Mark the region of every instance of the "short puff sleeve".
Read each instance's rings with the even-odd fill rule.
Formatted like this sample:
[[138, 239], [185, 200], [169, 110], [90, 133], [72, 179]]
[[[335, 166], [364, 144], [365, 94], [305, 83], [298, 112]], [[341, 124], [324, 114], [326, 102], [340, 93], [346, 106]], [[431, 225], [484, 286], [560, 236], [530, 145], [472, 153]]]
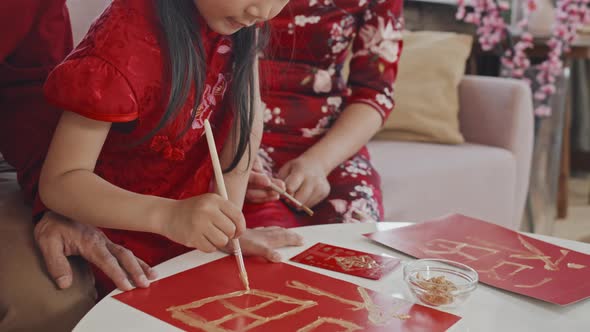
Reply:
[[44, 94], [48, 102], [61, 109], [73, 112], [94, 120], [108, 122], [129, 122], [138, 119], [138, 105], [136, 95], [128, 81], [117, 68], [99, 57], [93, 56], [85, 56], [80, 58], [69, 59], [58, 66], [51, 72], [44, 86]]

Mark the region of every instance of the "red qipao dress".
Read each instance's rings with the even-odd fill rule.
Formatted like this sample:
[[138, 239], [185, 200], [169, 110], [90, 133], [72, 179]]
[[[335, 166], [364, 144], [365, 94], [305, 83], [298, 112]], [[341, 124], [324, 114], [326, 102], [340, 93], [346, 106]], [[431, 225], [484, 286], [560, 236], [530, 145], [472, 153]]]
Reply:
[[[194, 90], [177, 117], [148, 141], [138, 145], [129, 144], [138, 141], [156, 126], [163, 114], [168, 100], [169, 85], [165, 77], [165, 54], [160, 45], [159, 26], [152, 2], [143, 0], [115, 0], [112, 4], [94, 24], [80, 45], [49, 76], [44, 88], [45, 95], [50, 103], [66, 111], [74, 112], [91, 119], [113, 123], [95, 169], [96, 174], [114, 185], [133, 192], [180, 200], [209, 192], [213, 173], [203, 127], [204, 119], [210, 119], [220, 149], [231, 128], [232, 116], [228, 87], [231, 79], [232, 59], [232, 38], [215, 33], [199, 18], [208, 67], [202, 101], [197, 108], [197, 116], [190, 118], [195, 102]], [[152, 266], [190, 250], [157, 234], [104, 229], [104, 233], [113, 241], [124, 246]], [[109, 279], [95, 269], [98, 289], [103, 294], [114, 287]], [[45, 208], [37, 198], [36, 213]], [[177, 138], [187, 124], [191, 125], [187, 133]]]
[[[401, 32], [403, 26], [402, 13], [402, 0], [292, 0], [278, 17], [271, 21], [272, 36], [269, 47], [260, 63], [265, 129], [259, 154], [267, 171], [275, 175], [283, 164], [299, 156], [322, 138], [348, 104], [359, 103], [368, 105], [385, 120], [394, 107], [392, 87], [397, 74], [397, 66], [402, 47]], [[311, 217], [300, 213], [295, 213], [281, 201], [263, 204], [249, 204], [244, 208], [249, 228], [271, 224], [289, 227], [326, 223], [356, 222], [359, 218], [359, 213], [375, 220], [381, 220], [383, 213], [379, 176], [371, 164], [367, 148], [363, 148], [335, 169], [327, 176], [332, 188], [329, 197], [314, 208], [315, 216]], [[349, 78], [343, 73], [347, 58], [351, 58]]]

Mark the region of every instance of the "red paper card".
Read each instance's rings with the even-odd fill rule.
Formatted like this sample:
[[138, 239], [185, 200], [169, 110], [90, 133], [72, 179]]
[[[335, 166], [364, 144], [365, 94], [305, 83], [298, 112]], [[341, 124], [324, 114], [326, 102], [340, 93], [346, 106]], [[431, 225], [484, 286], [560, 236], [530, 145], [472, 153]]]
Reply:
[[245, 260], [252, 289], [249, 293], [244, 290], [238, 275], [234, 257], [227, 257], [155, 282], [147, 289], [137, 289], [114, 296], [120, 301], [184, 330], [209, 331], [302, 331], [444, 331], [458, 321], [460, 317], [431, 308], [411, 303], [365, 289], [353, 284], [282, 263], [273, 264], [250, 258]]
[[447, 217], [410, 226], [366, 235], [373, 240], [415, 257], [422, 258], [442, 258], [463, 263], [478, 271], [480, 281], [489, 285], [556, 304], [565, 305], [590, 297], [590, 256], [535, 239], [503, 227], [490, 223], [460, 215], [453, 215]]
[[377, 255], [322, 243], [318, 243], [307, 250], [290, 259], [291, 261], [322, 268], [338, 272], [370, 279], [374, 280], [378, 280], [396, 268], [399, 264], [400, 260], [396, 258]]

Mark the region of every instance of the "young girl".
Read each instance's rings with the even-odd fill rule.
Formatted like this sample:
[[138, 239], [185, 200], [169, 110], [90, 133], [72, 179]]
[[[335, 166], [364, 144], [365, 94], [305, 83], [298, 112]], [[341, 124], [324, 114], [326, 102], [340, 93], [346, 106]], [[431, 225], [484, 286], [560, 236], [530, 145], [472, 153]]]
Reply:
[[[126, 247], [149, 265], [154, 265], [193, 248], [208, 252], [225, 247], [229, 240], [244, 233], [245, 225], [241, 210], [249, 170], [251, 151], [256, 151], [261, 129], [255, 61], [258, 46], [254, 24], [272, 18], [286, 5], [287, 0], [115, 0], [94, 24], [86, 37], [71, 55], [51, 73], [45, 85], [45, 95], [50, 102], [65, 111], [59, 119], [39, 180], [39, 194], [33, 211], [38, 215], [49, 209], [74, 220], [101, 227], [111, 240]], [[226, 201], [212, 192], [212, 167], [203, 131], [204, 119], [210, 119], [221, 154], [222, 165], [226, 170], [225, 178], [230, 200]], [[102, 295], [113, 288], [107, 277], [97, 273], [97, 287]], [[47, 123], [51, 123], [59, 114], [46, 113]]]
[[[295, 213], [274, 194], [265, 189], [269, 182], [253, 171], [247, 198], [251, 203], [244, 210], [249, 227], [272, 224], [288, 227], [322, 223], [358, 222], [382, 219], [383, 211], [379, 174], [373, 168], [365, 145], [376, 132], [393, 109], [393, 85], [397, 72], [397, 64], [402, 48], [401, 31], [403, 27], [402, 0], [342, 0], [322, 1], [292, 0], [284, 11], [271, 22], [272, 40], [260, 63], [263, 102], [267, 105], [264, 115], [265, 128], [260, 156], [262, 167], [302, 203], [314, 209], [315, 215], [311, 217], [301, 213]], [[347, 59], [351, 59], [348, 82], [344, 73]]]

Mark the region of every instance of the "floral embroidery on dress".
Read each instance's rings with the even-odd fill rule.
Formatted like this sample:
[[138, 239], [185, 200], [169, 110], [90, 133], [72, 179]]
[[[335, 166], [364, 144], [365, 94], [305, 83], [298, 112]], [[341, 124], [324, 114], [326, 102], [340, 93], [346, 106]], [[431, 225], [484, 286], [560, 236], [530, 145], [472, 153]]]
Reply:
[[334, 0], [309, 0], [309, 7], [312, 7], [318, 4], [322, 4], [325, 6], [333, 5], [334, 4]]
[[273, 171], [275, 165], [274, 161], [270, 155], [273, 151], [274, 153], [274, 148], [269, 146], [261, 145], [257, 153], [258, 159], [261, 163], [263, 168], [264, 173], [265, 173], [270, 176], [274, 176]]
[[302, 136], [305, 137], [311, 138], [312, 137], [323, 135], [328, 129], [332, 119], [334, 119], [334, 116], [326, 116], [318, 121], [318, 122], [314, 128], [301, 128]]
[[353, 178], [359, 177], [359, 176], [363, 177], [365, 176], [372, 175], [372, 169], [370, 164], [368, 160], [360, 155], [356, 155], [356, 156], [348, 160], [338, 167], [342, 170], [340, 174], [342, 178], [349, 176]]
[[229, 45], [223, 44], [217, 48], [217, 53], [222, 54], [226, 54], [230, 52], [231, 51], [231, 47]]
[[402, 39], [401, 25], [396, 24], [390, 18], [385, 24], [385, 19], [382, 17], [378, 17], [378, 27], [368, 24], [363, 26], [359, 34], [364, 43], [364, 47], [355, 53], [352, 57], [366, 56], [372, 53], [377, 55], [387, 62], [393, 62], [397, 61], [400, 50], [398, 42]]
[[152, 138], [150, 148], [154, 151], [160, 153], [163, 158], [172, 161], [183, 161], [185, 158], [185, 154], [183, 150], [177, 147], [172, 145], [168, 136], [162, 135], [157, 135]]
[[336, 112], [340, 112], [340, 108], [342, 104], [343, 100], [343, 98], [339, 96], [333, 96], [327, 98], [327, 104], [321, 108], [323, 114], [324, 113], [328, 113], [329, 111], [334, 113]]
[[340, 79], [341, 66], [337, 66], [333, 63], [326, 69], [314, 68], [310, 70], [310, 74], [306, 76], [301, 80], [300, 85], [305, 86], [313, 81], [312, 88], [314, 92], [318, 94], [322, 94], [329, 93], [333, 91], [334, 87], [333, 81], [336, 80], [338, 88], [342, 83], [337, 80]]
[[327, 97], [325, 105], [321, 107], [322, 112], [330, 114], [319, 120], [314, 128], [301, 128], [302, 136], [305, 137], [311, 137], [323, 135], [331, 126], [333, 122], [337, 119], [337, 117], [340, 112], [340, 108], [342, 104], [342, 97], [335, 96], [333, 97]]
[[[334, 23], [330, 31], [330, 37], [328, 40], [328, 44], [331, 48], [333, 54], [338, 54], [345, 50], [349, 47], [351, 41], [355, 35], [355, 18], [351, 15], [347, 15], [341, 19], [339, 23]], [[328, 53], [326, 56], [330, 56]]]
[[295, 17], [295, 25], [298, 26], [303, 27], [308, 24], [315, 24], [319, 22], [321, 18], [320, 16], [312, 16], [308, 17], [303, 15], [298, 15], [296, 16]]
[[393, 109], [394, 104], [393, 101], [393, 89], [387, 88], [385, 88], [383, 92], [385, 92], [382, 94], [380, 93], [376, 95], [376, 100], [378, 104], [382, 105], [386, 108], [389, 109]]
[[204, 121], [209, 118], [212, 108], [217, 105], [217, 102], [222, 100], [227, 89], [228, 82], [223, 74], [219, 73], [217, 81], [212, 87], [210, 84], [206, 84], [203, 92], [201, 102], [198, 107], [196, 113], [195, 117], [192, 123], [192, 129], [203, 129]]
[[263, 114], [263, 121], [265, 124], [269, 123], [273, 123], [277, 125], [283, 124], [285, 123], [285, 119], [280, 116], [281, 114], [281, 110], [279, 107], [269, 108], [266, 103], [262, 102], [262, 108], [264, 109]]
[[363, 180], [360, 185], [355, 186], [353, 191], [349, 193], [351, 200], [339, 199], [328, 200], [336, 212], [340, 214], [342, 223], [374, 222], [379, 220], [379, 204], [374, 197], [374, 187]]
[[315, 72], [314, 79], [313, 90], [317, 93], [329, 93], [332, 89], [332, 78], [333, 70], [325, 70], [319, 69]]

